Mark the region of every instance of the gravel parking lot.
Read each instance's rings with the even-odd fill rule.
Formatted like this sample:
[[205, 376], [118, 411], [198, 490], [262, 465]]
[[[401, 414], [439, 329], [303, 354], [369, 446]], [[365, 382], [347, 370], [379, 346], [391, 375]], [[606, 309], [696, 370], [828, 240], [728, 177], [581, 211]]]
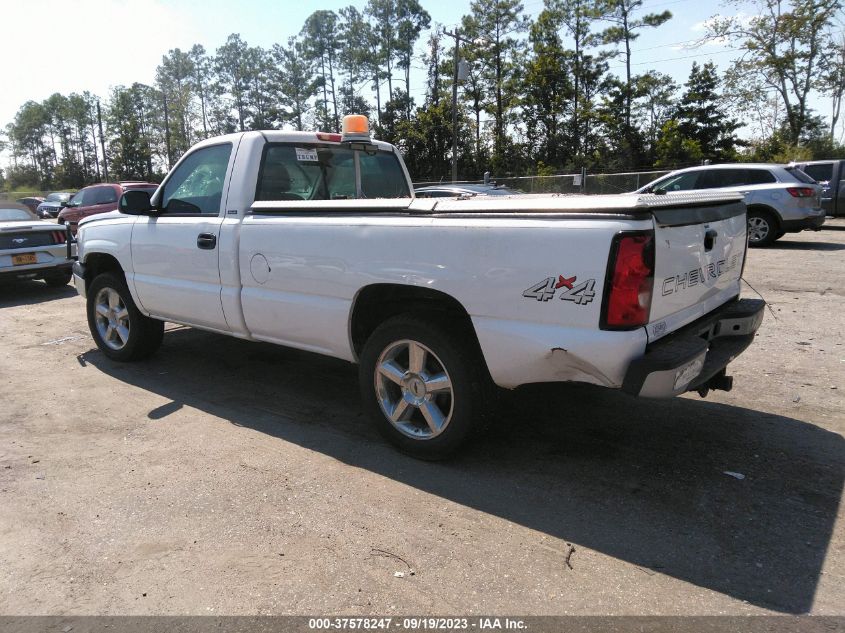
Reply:
[[732, 367], [734, 391], [655, 402], [585, 386], [535, 386], [505, 395], [495, 428], [464, 455], [447, 463], [424, 463], [402, 456], [381, 441], [360, 410], [355, 367], [333, 359], [171, 326], [161, 350], [146, 363], [114, 364], [97, 351], [87, 331], [83, 304], [71, 286], [54, 290], [38, 281], [0, 289], [0, 614], [487, 614], [729, 614], [788, 613], [845, 614], [845, 536], [841, 503], [845, 463], [845, 221], [837, 219], [820, 232], [789, 235], [768, 249], [752, 250], [744, 276], [771, 304], [757, 341]]

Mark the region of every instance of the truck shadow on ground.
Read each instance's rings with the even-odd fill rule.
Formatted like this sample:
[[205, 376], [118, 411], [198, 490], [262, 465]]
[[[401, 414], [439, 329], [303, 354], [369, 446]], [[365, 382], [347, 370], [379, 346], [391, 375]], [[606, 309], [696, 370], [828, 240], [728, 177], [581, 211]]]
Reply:
[[791, 241], [782, 239], [768, 247], [773, 250], [805, 250], [834, 251], [845, 250], [845, 244], [826, 242]]
[[[149, 412], [149, 419], [165, 425], [169, 414], [187, 405], [286, 442], [291, 442], [424, 491], [561, 539], [561, 567], [564, 563], [567, 541], [637, 565], [645, 575], [663, 574], [780, 612], [801, 613], [811, 609], [843, 490], [845, 442], [841, 436], [802, 421], [745, 408], [686, 398], [664, 401], [639, 401], [619, 393], [581, 385], [537, 385], [504, 395], [493, 427], [462, 455], [446, 463], [424, 463], [399, 454], [381, 440], [360, 410], [356, 368], [348, 363], [303, 352], [237, 340], [186, 328], [167, 332], [162, 351], [146, 363], [123, 365], [111, 362], [95, 349], [83, 354], [80, 361], [122, 381], [168, 398], [171, 402]], [[724, 471], [744, 474], [740, 480]]]
[[52, 287], [41, 281], [33, 280], [28, 281], [0, 283], [0, 308], [28, 305], [76, 296], [77, 294], [74, 286], [70, 284], [58, 287]]

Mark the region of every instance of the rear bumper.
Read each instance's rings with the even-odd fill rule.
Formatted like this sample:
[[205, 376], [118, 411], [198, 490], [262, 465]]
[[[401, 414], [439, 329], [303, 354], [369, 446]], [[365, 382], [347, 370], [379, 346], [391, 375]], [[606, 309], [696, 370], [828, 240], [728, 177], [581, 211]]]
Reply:
[[817, 230], [825, 223], [825, 216], [823, 212], [821, 215], [813, 216], [797, 220], [782, 220], [781, 227], [784, 232], [799, 232], [805, 230]]
[[69, 270], [72, 266], [74, 262], [69, 260], [65, 260], [58, 263], [45, 265], [41, 264], [36, 265], [11, 268], [6, 267], [0, 270], [0, 282], [19, 281], [30, 279], [42, 279], [45, 275], [49, 275]]
[[687, 391], [706, 388], [712, 379], [724, 371], [726, 366], [749, 346], [762, 322], [765, 302], [759, 299], [743, 299], [726, 304], [703, 318], [648, 346], [644, 356], [632, 361], [626, 373], [622, 387], [623, 391], [636, 396], [655, 398], [669, 398]]

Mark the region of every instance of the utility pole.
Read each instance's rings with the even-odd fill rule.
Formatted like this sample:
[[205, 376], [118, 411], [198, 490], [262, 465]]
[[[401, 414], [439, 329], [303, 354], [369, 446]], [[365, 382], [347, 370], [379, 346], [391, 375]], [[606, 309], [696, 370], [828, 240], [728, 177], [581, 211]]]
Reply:
[[103, 181], [108, 183], [108, 168], [103, 132], [101, 111], [100, 102], [101, 101], [97, 100], [97, 108], [96, 106], [100, 141], [103, 157]]
[[459, 78], [459, 62], [460, 40], [460, 32], [456, 27], [453, 34], [444, 30], [444, 34], [455, 39], [454, 58], [454, 66], [452, 96], [452, 173], [451, 178], [452, 182], [457, 182], [457, 139], [458, 117], [457, 90]]

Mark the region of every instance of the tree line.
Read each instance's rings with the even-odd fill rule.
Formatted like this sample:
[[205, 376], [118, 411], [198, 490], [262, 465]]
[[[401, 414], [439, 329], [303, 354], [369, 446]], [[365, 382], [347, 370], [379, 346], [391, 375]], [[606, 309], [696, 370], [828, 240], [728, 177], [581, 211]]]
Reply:
[[[344, 113], [366, 113], [376, 136], [401, 147], [414, 180], [448, 179], [452, 153], [452, 98], [456, 48], [468, 71], [458, 84], [458, 170], [460, 179], [478, 179], [488, 170], [495, 176], [549, 174], [582, 169], [610, 171], [736, 160], [776, 160], [845, 155], [836, 133], [845, 86], [845, 45], [841, 0], [727, 0], [737, 16], [713, 18], [702, 41], [720, 42], [738, 50], [737, 58], [721, 74], [713, 63], [694, 60], [684, 85], [655, 70], [636, 73], [639, 38], [673, 19], [670, 11], [650, 12], [641, 0], [544, 0], [543, 9], [531, 19], [520, 0], [471, 0], [468, 12], [451, 31], [435, 24], [418, 0], [367, 0], [366, 6], [314, 11], [306, 20], [299, 34], [269, 48], [251, 46], [237, 33], [212, 53], [198, 43], [189, 50], [170, 49], [156, 70], [154, 83], [115, 87], [109, 95], [55, 94], [41, 102], [24, 102], [0, 140], [11, 159], [0, 176], [6, 188], [66, 189], [108, 179], [159, 179], [193, 143], [209, 136], [247, 130], [283, 128], [337, 131]], [[815, 97], [830, 104], [831, 116], [823, 116], [810, 107]], [[412, 69], [425, 70], [423, 87], [411, 86]], [[425, 54], [414, 54], [423, 36]], [[737, 133], [744, 125], [748, 131], [742, 140]]]

